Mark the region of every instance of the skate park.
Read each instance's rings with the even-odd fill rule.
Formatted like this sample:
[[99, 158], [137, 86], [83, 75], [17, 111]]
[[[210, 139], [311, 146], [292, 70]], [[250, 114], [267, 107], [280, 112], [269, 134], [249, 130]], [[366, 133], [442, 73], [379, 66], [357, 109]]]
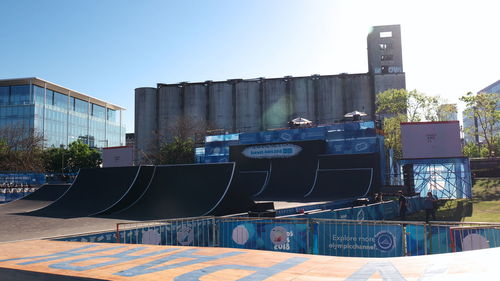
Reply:
[[[307, 140], [299, 139], [285, 141], [278, 133], [263, 143], [245, 143], [243, 134], [239, 143], [217, 142], [218, 147], [228, 146], [226, 158], [213, 164], [211, 154], [197, 164], [82, 169], [71, 185], [46, 185], [27, 196], [12, 202], [0, 205], [0, 216], [4, 226], [0, 232], [0, 273], [14, 280], [72, 280], [147, 280], [157, 278], [181, 280], [196, 280], [207, 275], [218, 280], [223, 276], [228, 280], [265, 280], [321, 278], [328, 280], [366, 280], [373, 277], [388, 280], [401, 280], [441, 278], [453, 279], [477, 273], [473, 270], [458, 271], [479, 255], [498, 256], [499, 233], [497, 224], [434, 223], [404, 222], [395, 220], [399, 215], [396, 201], [357, 204], [360, 198], [371, 198], [383, 185], [379, 136], [369, 126], [363, 125], [356, 130], [374, 144], [351, 145], [360, 138], [342, 139], [342, 145], [365, 149], [359, 153], [332, 153], [332, 147], [341, 141], [324, 135]], [[421, 196], [409, 197], [409, 213], [423, 209]], [[480, 273], [487, 278], [497, 273], [494, 267]], [[447, 190], [458, 196], [466, 196], [470, 190]], [[258, 261], [271, 255], [274, 263]], [[177, 265], [169, 265], [168, 261], [182, 259]], [[296, 136], [305, 136], [304, 130], [296, 130]], [[207, 141], [207, 153], [215, 145]], [[192, 257], [192, 262], [181, 261]], [[409, 263], [415, 268], [403, 266]]]

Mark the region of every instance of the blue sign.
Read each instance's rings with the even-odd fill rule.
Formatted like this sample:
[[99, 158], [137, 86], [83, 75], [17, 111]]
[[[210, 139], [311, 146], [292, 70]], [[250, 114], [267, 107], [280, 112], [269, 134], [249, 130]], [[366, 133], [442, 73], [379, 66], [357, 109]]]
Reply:
[[318, 254], [326, 255], [361, 257], [392, 257], [401, 256], [403, 251], [402, 227], [398, 225], [372, 225], [336, 223], [330, 224], [318, 224], [318, 233], [322, 233], [322, 235], [318, 235], [317, 239], [318, 243]]
[[307, 223], [272, 223], [268, 220], [256, 222], [221, 222], [219, 230], [220, 238], [221, 247], [252, 249], [299, 253], [307, 253]]
[[292, 144], [278, 144], [276, 145], [270, 145], [254, 146], [248, 147], [243, 150], [242, 154], [249, 158], [287, 158], [292, 157], [298, 155], [302, 151], [302, 147]]

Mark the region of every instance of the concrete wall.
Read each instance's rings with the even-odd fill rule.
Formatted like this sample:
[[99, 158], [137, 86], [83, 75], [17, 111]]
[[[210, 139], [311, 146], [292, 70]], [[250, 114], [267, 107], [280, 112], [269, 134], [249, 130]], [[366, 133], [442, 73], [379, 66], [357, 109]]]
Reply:
[[262, 124], [262, 117], [261, 84], [261, 80], [254, 80], [252, 81], [242, 81], [234, 85], [236, 94], [236, 131], [259, 131], [263, 129]]
[[397, 74], [374, 75], [373, 74], [374, 84], [374, 91], [375, 95], [388, 89], [404, 89], [406, 88], [405, 77], [405, 73], [399, 73]]
[[314, 80], [310, 77], [303, 77], [299, 78], [294, 78], [290, 80], [291, 117], [294, 118], [301, 117], [305, 118], [309, 120], [316, 120], [315, 110], [316, 106], [314, 91]]
[[350, 112], [356, 110], [364, 112], [369, 115], [365, 118], [372, 119], [374, 112], [374, 98], [372, 88], [372, 80], [370, 76], [366, 75], [354, 75], [344, 81], [345, 85], [344, 90], [344, 94], [346, 97], [346, 104], [345, 113]]
[[339, 76], [326, 76], [324, 77], [318, 77], [314, 81], [315, 86], [314, 91], [316, 106], [316, 120], [314, 120], [316, 124], [322, 124], [331, 123], [340, 120], [345, 112], [345, 98], [343, 88], [343, 77]]
[[226, 82], [220, 82], [216, 83], [211, 83], [208, 87], [208, 105], [209, 117], [207, 125], [208, 129], [220, 129], [224, 131], [232, 131], [234, 128], [234, 118], [233, 114], [235, 108], [233, 100], [233, 87], [232, 83]]
[[139, 88], [135, 89], [135, 135], [136, 133], [135, 159], [142, 162], [144, 159], [144, 153], [148, 151], [157, 149], [156, 135], [157, 131], [157, 96], [157, 88], [148, 88]]
[[[178, 85], [161, 85], [158, 89], [158, 134], [161, 141], [168, 141], [172, 139], [170, 129], [172, 125], [177, 123], [180, 117], [183, 116], [183, 109], [182, 88]], [[156, 122], [151, 120], [150, 122]]]
[[290, 119], [290, 112], [289, 95], [287, 92], [287, 84], [288, 80], [280, 79], [270, 79], [263, 81], [263, 101], [262, 105], [263, 109], [262, 115], [263, 123], [263, 129], [266, 130], [267, 129], [282, 128], [287, 126], [287, 123]]

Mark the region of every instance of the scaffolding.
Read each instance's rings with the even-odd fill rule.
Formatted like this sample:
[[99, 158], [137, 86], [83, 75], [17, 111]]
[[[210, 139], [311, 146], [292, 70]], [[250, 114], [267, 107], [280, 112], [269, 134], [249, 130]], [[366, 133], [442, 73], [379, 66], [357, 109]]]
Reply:
[[468, 157], [458, 157], [454, 158], [437, 158], [415, 159], [400, 159], [399, 163], [401, 167], [409, 164], [413, 166], [413, 174], [412, 180], [415, 188], [415, 192], [420, 193], [423, 197], [430, 191], [434, 196], [440, 199], [453, 199], [472, 198], [472, 185], [470, 165]]

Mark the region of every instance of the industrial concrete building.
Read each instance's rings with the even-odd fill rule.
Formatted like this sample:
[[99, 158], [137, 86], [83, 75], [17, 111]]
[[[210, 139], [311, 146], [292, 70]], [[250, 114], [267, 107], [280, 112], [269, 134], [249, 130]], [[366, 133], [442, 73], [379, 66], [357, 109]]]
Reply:
[[286, 127], [291, 118], [302, 117], [310, 120], [317, 124], [327, 124], [341, 121], [346, 113], [356, 110], [366, 112], [370, 121], [375, 119], [375, 100], [376, 94], [391, 88], [400, 89], [405, 87], [405, 76], [402, 63], [401, 34], [400, 25], [374, 26], [367, 39], [369, 69], [367, 73], [330, 75], [315, 75], [304, 77], [296, 77], [286, 76], [282, 78], [233, 79], [225, 81], [208, 81], [196, 83], [160, 84], [155, 87], [144, 87], [135, 89], [135, 130], [137, 159], [141, 159], [145, 152], [156, 150], [160, 142], [171, 139], [173, 126], [185, 119], [201, 128], [202, 132], [213, 130], [230, 133], [243, 132], [254, 132]]

